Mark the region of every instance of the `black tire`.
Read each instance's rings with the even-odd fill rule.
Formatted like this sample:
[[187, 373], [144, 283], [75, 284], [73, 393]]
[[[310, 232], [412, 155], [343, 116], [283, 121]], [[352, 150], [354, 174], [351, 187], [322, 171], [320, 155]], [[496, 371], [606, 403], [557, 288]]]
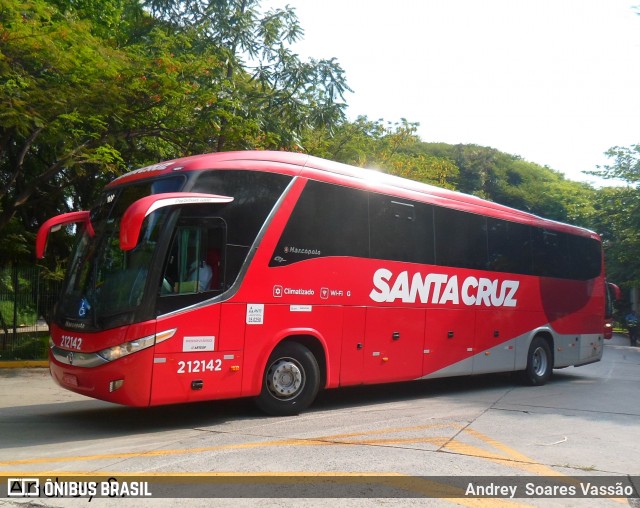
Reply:
[[276, 416], [289, 416], [298, 414], [309, 406], [314, 400], [318, 392], [320, 383], [320, 370], [315, 356], [304, 346], [295, 342], [285, 342], [277, 347], [270, 356], [263, 376], [261, 393], [256, 400], [257, 406], [265, 413]]
[[553, 369], [553, 357], [549, 344], [544, 338], [537, 336], [532, 341], [529, 348], [527, 359], [527, 367], [522, 373], [522, 378], [525, 384], [532, 386], [540, 386], [545, 384], [551, 377]]

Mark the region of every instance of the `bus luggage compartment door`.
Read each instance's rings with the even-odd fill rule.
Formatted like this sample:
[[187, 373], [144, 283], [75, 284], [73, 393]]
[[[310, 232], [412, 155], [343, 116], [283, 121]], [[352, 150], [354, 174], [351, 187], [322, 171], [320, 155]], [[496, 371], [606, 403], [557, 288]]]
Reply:
[[421, 309], [395, 308], [382, 308], [368, 307], [366, 314], [364, 357], [364, 383], [373, 383], [409, 380], [419, 378], [421, 374], [422, 364], [422, 348], [424, 337], [425, 310]]
[[425, 377], [440, 377], [471, 374], [474, 351], [475, 319], [476, 315], [475, 311], [450, 309], [428, 309], [426, 315], [426, 326], [423, 356], [424, 358], [423, 373]]

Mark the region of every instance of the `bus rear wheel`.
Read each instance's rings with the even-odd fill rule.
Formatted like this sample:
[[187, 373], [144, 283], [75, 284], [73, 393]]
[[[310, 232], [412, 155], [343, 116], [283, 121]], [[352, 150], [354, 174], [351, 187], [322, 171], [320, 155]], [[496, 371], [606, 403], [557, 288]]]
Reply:
[[276, 416], [288, 416], [298, 414], [309, 406], [313, 401], [318, 393], [320, 381], [320, 370], [316, 359], [312, 352], [304, 346], [295, 342], [285, 342], [277, 347], [270, 356], [263, 378], [261, 392], [256, 401], [257, 406], [265, 413]]
[[553, 360], [550, 346], [544, 338], [537, 336], [532, 341], [529, 348], [527, 359], [527, 367], [522, 373], [523, 380], [527, 385], [534, 386], [540, 386], [545, 384], [551, 377], [553, 368]]

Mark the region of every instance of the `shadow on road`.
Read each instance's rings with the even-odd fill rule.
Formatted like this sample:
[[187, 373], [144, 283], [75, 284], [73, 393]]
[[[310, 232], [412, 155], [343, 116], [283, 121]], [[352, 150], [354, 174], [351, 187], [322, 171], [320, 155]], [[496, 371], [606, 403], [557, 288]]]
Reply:
[[[132, 408], [90, 399], [85, 400], [4, 408], [0, 417], [0, 435], [4, 436], [0, 459], [11, 448], [52, 444], [156, 433], [171, 430], [206, 428], [211, 430], [228, 422], [254, 420], [264, 420], [272, 417], [266, 416], [255, 407], [251, 399], [203, 402], [146, 408]], [[408, 382], [380, 385], [370, 385], [322, 391], [312, 407], [305, 413], [312, 413], [424, 399], [456, 396], [472, 398], [474, 392], [492, 390], [505, 393], [521, 386], [516, 375], [488, 375]], [[553, 382], [562, 382], [576, 378], [558, 375]]]

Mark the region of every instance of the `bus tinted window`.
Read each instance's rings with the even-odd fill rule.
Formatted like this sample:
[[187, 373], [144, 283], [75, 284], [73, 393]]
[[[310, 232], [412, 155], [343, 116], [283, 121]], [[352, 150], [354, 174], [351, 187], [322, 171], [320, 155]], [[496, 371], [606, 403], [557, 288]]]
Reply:
[[488, 269], [496, 271], [524, 274], [533, 274], [533, 266], [531, 244], [531, 227], [526, 225], [511, 222], [492, 218], [487, 218], [489, 261]]
[[224, 280], [225, 287], [232, 285], [240, 272], [252, 245], [271, 211], [291, 180], [290, 176], [265, 172], [234, 170], [221, 170], [217, 171], [202, 172], [192, 190], [194, 192], [202, 192], [230, 196], [235, 200], [219, 208], [215, 217], [223, 221], [226, 235], [222, 266], [225, 272], [220, 280]]
[[559, 232], [536, 228], [533, 232], [533, 252], [534, 274], [538, 276], [542, 276], [562, 278], [571, 278], [572, 269], [571, 264], [569, 240], [568, 235]]
[[412, 202], [389, 196], [371, 193], [370, 198], [370, 222], [371, 258], [429, 264], [434, 264], [433, 211], [433, 207], [420, 203]]
[[221, 215], [228, 224], [228, 241], [230, 245], [236, 245], [248, 248], [253, 242], [271, 210], [292, 178], [288, 176], [268, 172], [220, 170], [203, 172], [191, 190], [193, 192], [202, 192], [234, 197], [233, 201], [224, 207], [224, 211]]
[[436, 263], [440, 265], [483, 270], [487, 268], [488, 260], [486, 218], [482, 216], [451, 209], [435, 207], [436, 251]]
[[572, 268], [571, 277], [581, 280], [587, 280], [596, 277], [601, 274], [602, 266], [602, 259], [600, 243], [594, 239], [576, 236], [570, 236], [570, 240], [572, 263]]
[[308, 181], [291, 215], [273, 255], [270, 266], [279, 266], [322, 256], [341, 256], [368, 257], [368, 201], [366, 192], [336, 185], [312, 181]]
[[279, 266], [320, 256], [347, 256], [379, 259], [538, 276], [585, 280], [598, 276], [602, 265], [600, 243], [596, 240], [466, 212], [320, 182], [309, 181], [296, 205], [273, 256], [270, 266]]

